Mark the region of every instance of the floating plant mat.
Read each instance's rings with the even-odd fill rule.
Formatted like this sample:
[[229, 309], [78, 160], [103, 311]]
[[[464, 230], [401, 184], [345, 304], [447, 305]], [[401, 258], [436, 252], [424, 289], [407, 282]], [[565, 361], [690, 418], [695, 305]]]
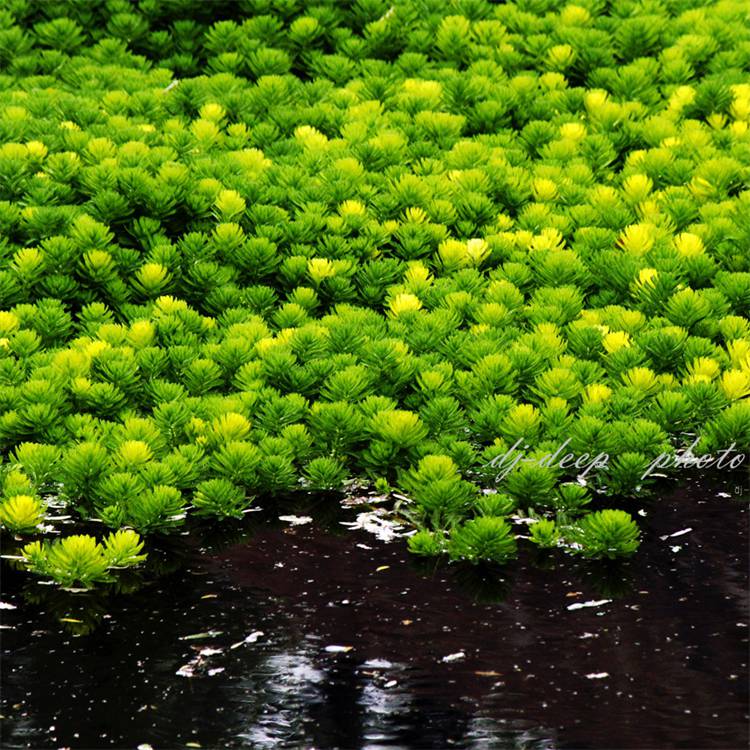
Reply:
[[[560, 550], [542, 554], [525, 547], [515, 563], [483, 570], [473, 565], [429, 565], [410, 555], [399, 541], [383, 542], [364, 530], [344, 530], [351, 513], [324, 515], [320, 506], [304, 509], [315, 519], [311, 524], [260, 523], [251, 538], [225, 541], [185, 556], [182, 566], [156, 586], [125, 595], [108, 595], [103, 587], [75, 596], [11, 572], [4, 577], [3, 647], [1, 740], [4, 748], [276, 747], [521, 748], [540, 750], [583, 748], [724, 750], [743, 747], [748, 730], [748, 490], [733, 501], [734, 482], [724, 485], [691, 484], [655, 505], [643, 521], [644, 539], [640, 554], [626, 561], [573, 563]], [[62, 596], [88, 599], [94, 626], [78, 637], [85, 612], [66, 608]], [[692, 530], [675, 538], [687, 523]]]
[[[136, 3], [16, 1], [0, 13], [0, 517], [5, 552], [15, 564], [61, 587], [132, 586], [128, 571], [148, 565], [170, 534], [178, 545], [195, 522], [231, 524], [286, 493], [368, 488], [394, 509], [414, 555], [480, 563], [513, 561], [522, 546], [564, 550], [573, 558], [628, 558], [641, 544], [638, 522], [622, 503], [647, 493], [659, 476], [694, 464], [717, 471], [739, 467], [750, 444], [750, 190], [750, 51], [746, 2], [596, 3], [383, 0]], [[392, 534], [378, 510], [353, 522]], [[308, 526], [299, 508], [290, 508], [290, 525]]]

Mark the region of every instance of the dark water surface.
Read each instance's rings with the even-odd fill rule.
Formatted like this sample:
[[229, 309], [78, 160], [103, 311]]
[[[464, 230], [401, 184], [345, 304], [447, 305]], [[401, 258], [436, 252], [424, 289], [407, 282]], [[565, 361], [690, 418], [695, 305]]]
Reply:
[[[354, 516], [312, 511], [316, 523], [296, 526], [260, 523], [251, 537], [201, 555], [195, 550], [177, 571], [130, 595], [84, 595], [88, 612], [65, 595], [4, 570], [2, 599], [18, 609], [2, 609], [2, 747], [152, 748], [418, 748], [587, 749], [747, 748], [748, 744], [748, 498], [746, 475], [744, 496], [733, 494], [742, 477], [711, 487], [689, 484], [668, 497], [634, 504], [631, 510], [643, 509], [644, 542], [637, 556], [622, 567], [582, 564], [561, 553], [544, 558], [526, 549], [517, 563], [501, 572], [454, 567], [422, 567], [407, 555], [402, 539], [387, 544], [362, 531], [347, 531], [338, 522]], [[689, 533], [661, 539], [689, 527]], [[603, 600], [597, 606], [568, 607]]]

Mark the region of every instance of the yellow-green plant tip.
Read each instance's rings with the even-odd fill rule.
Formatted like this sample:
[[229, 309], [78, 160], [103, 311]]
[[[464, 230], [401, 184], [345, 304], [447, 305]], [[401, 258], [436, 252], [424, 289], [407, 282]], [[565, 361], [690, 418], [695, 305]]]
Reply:
[[45, 519], [45, 505], [38, 499], [29, 495], [15, 495], [0, 503], [0, 524], [12, 532], [21, 533], [33, 533]]

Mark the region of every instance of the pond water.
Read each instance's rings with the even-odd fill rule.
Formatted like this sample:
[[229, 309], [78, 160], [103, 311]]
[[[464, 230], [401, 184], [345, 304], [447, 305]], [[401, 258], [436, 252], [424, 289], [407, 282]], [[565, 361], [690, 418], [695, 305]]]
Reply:
[[303, 526], [254, 518], [251, 536], [192, 548], [160, 579], [132, 593], [71, 595], [34, 583], [5, 567], [3, 601], [17, 608], [2, 610], [2, 747], [152, 748], [463, 748], [586, 749], [745, 748], [748, 740], [748, 492], [746, 475], [709, 486], [692, 481], [660, 498], [632, 504], [632, 511], [643, 509], [644, 542], [635, 559], [616, 566], [577, 563], [563, 553], [544, 557], [526, 549], [517, 563], [502, 570], [422, 565], [407, 554], [402, 540], [383, 542], [365, 531], [348, 531], [339, 522], [352, 519], [357, 510], [339, 512], [336, 501], [321, 499], [306, 512], [316, 520]]

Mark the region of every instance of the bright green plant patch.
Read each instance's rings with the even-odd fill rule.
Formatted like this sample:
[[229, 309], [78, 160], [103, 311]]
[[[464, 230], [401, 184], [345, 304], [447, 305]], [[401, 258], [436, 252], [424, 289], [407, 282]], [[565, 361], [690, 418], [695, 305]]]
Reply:
[[[11, 0], [0, 13], [0, 445], [4, 454], [0, 523], [12, 533], [44, 532], [60, 512], [146, 535], [180, 530], [192, 518], [241, 518], [251, 505], [291, 491], [346, 490], [354, 481], [405, 497], [397, 508], [419, 531], [408, 543], [413, 553], [502, 562], [516, 555], [518, 533], [541, 547], [561, 546], [590, 558], [634, 553], [640, 532], [626, 511], [589, 509], [593, 491], [605, 490], [612, 498], [642, 494], [684, 445], [701, 454], [738, 456], [750, 446], [750, 98], [748, 4], [738, 1], [671, 0], [667, 2], [408, 0], [198, 2], [194, 0]], [[23, 547], [27, 567], [66, 585], [94, 583], [141, 559], [138, 534], [125, 530], [102, 544], [83, 535]], [[581, 463], [538, 460], [562, 447]]]
[[23, 555], [30, 569], [36, 572], [50, 577], [58, 583], [70, 585], [78, 582], [86, 587], [98, 582], [110, 580], [110, 570], [114, 568], [122, 568], [134, 566], [146, 559], [146, 555], [139, 555], [143, 545], [135, 531], [126, 529], [110, 534], [101, 545], [93, 537], [86, 535], [71, 535], [50, 543], [31, 542], [23, 548]]

